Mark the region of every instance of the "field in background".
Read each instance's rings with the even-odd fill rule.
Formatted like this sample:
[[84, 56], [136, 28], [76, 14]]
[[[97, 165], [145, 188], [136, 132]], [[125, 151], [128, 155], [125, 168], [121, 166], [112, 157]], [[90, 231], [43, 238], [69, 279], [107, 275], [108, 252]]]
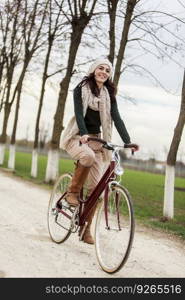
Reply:
[[[176, 178], [175, 185], [175, 216], [173, 220], [169, 221], [164, 221], [162, 217], [164, 185], [164, 175], [148, 173], [129, 169], [125, 169], [125, 173], [122, 177], [122, 183], [129, 191], [133, 199], [136, 220], [149, 226], [161, 228], [164, 231], [175, 233], [185, 239], [185, 178]], [[31, 165], [31, 153], [16, 152], [16, 161], [14, 174], [23, 178], [45, 186], [52, 189], [52, 185], [48, 185], [44, 183], [47, 158], [46, 156], [39, 156], [38, 175], [37, 179], [33, 179], [30, 175]], [[60, 174], [73, 171], [74, 163], [72, 160], [64, 159], [60, 159], [60, 167], [59, 165]], [[7, 168], [8, 152], [6, 152], [5, 160], [3, 168]]]

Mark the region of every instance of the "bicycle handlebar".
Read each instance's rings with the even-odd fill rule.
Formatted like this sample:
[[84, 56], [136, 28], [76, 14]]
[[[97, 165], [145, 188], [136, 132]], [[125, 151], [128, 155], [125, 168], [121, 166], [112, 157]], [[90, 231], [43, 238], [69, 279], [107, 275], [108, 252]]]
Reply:
[[124, 144], [124, 146], [115, 145], [107, 142], [105, 140], [98, 138], [94, 137], [90, 137], [86, 140], [90, 141], [94, 141], [102, 143], [104, 148], [106, 148], [108, 150], [114, 150], [114, 147], [127, 148], [131, 148], [132, 150], [132, 156], [134, 153], [134, 149], [138, 150], [138, 145], [136, 144], [131, 144], [133, 143], [128, 144]]
[[98, 138], [94, 137], [90, 137], [86, 140], [91, 141], [96, 141], [102, 143], [104, 145], [108, 144], [107, 143], [105, 140]]

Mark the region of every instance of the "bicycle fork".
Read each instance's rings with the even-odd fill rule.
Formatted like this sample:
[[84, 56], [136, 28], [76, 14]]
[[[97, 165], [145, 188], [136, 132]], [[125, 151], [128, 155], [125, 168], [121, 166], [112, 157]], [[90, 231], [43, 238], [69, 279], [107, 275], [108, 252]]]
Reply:
[[[110, 201], [108, 195], [109, 197], [109, 188], [111, 187], [107, 186], [105, 190], [104, 199], [104, 207], [105, 217], [105, 221], [106, 227], [104, 227], [108, 230], [112, 229], [114, 228], [111, 228], [109, 224], [108, 209], [108, 201]], [[116, 210], [115, 212], [117, 217], [117, 220], [118, 230], [121, 230], [120, 221], [119, 203], [119, 194], [120, 193], [116, 192], [115, 198], [114, 198]]]

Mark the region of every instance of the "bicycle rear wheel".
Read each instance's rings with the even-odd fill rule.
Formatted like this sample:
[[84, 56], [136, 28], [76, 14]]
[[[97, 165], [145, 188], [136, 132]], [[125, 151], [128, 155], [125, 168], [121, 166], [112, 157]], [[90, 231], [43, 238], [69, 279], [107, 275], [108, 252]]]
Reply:
[[114, 186], [110, 187], [108, 201], [106, 206], [103, 200], [98, 212], [97, 217], [95, 231], [95, 246], [97, 258], [100, 265], [103, 270], [108, 273], [114, 273], [118, 271], [126, 262], [130, 252], [133, 240], [134, 234], [134, 218], [131, 198], [127, 190], [123, 187], [119, 185]]
[[69, 236], [71, 233], [71, 220], [73, 213], [73, 212], [63, 196], [66, 192], [72, 177], [70, 174], [66, 173], [66, 174], [61, 175], [57, 181], [56, 182], [52, 191], [49, 203], [48, 210], [47, 221], [48, 219], [48, 228], [50, 236], [53, 241], [57, 243], [61, 243], [65, 241]]

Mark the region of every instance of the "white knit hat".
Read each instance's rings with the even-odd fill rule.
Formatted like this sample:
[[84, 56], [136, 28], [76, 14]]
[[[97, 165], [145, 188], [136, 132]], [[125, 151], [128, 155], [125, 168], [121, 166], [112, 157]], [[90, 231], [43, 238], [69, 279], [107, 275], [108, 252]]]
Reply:
[[113, 69], [113, 67], [111, 63], [108, 59], [100, 58], [94, 61], [94, 62], [90, 67], [88, 71], [88, 72], [87, 76], [88, 75], [94, 72], [96, 68], [100, 65], [101, 65], [105, 64], [109, 66], [110, 70], [110, 74], [109, 77], [113, 76], [112, 75]]

